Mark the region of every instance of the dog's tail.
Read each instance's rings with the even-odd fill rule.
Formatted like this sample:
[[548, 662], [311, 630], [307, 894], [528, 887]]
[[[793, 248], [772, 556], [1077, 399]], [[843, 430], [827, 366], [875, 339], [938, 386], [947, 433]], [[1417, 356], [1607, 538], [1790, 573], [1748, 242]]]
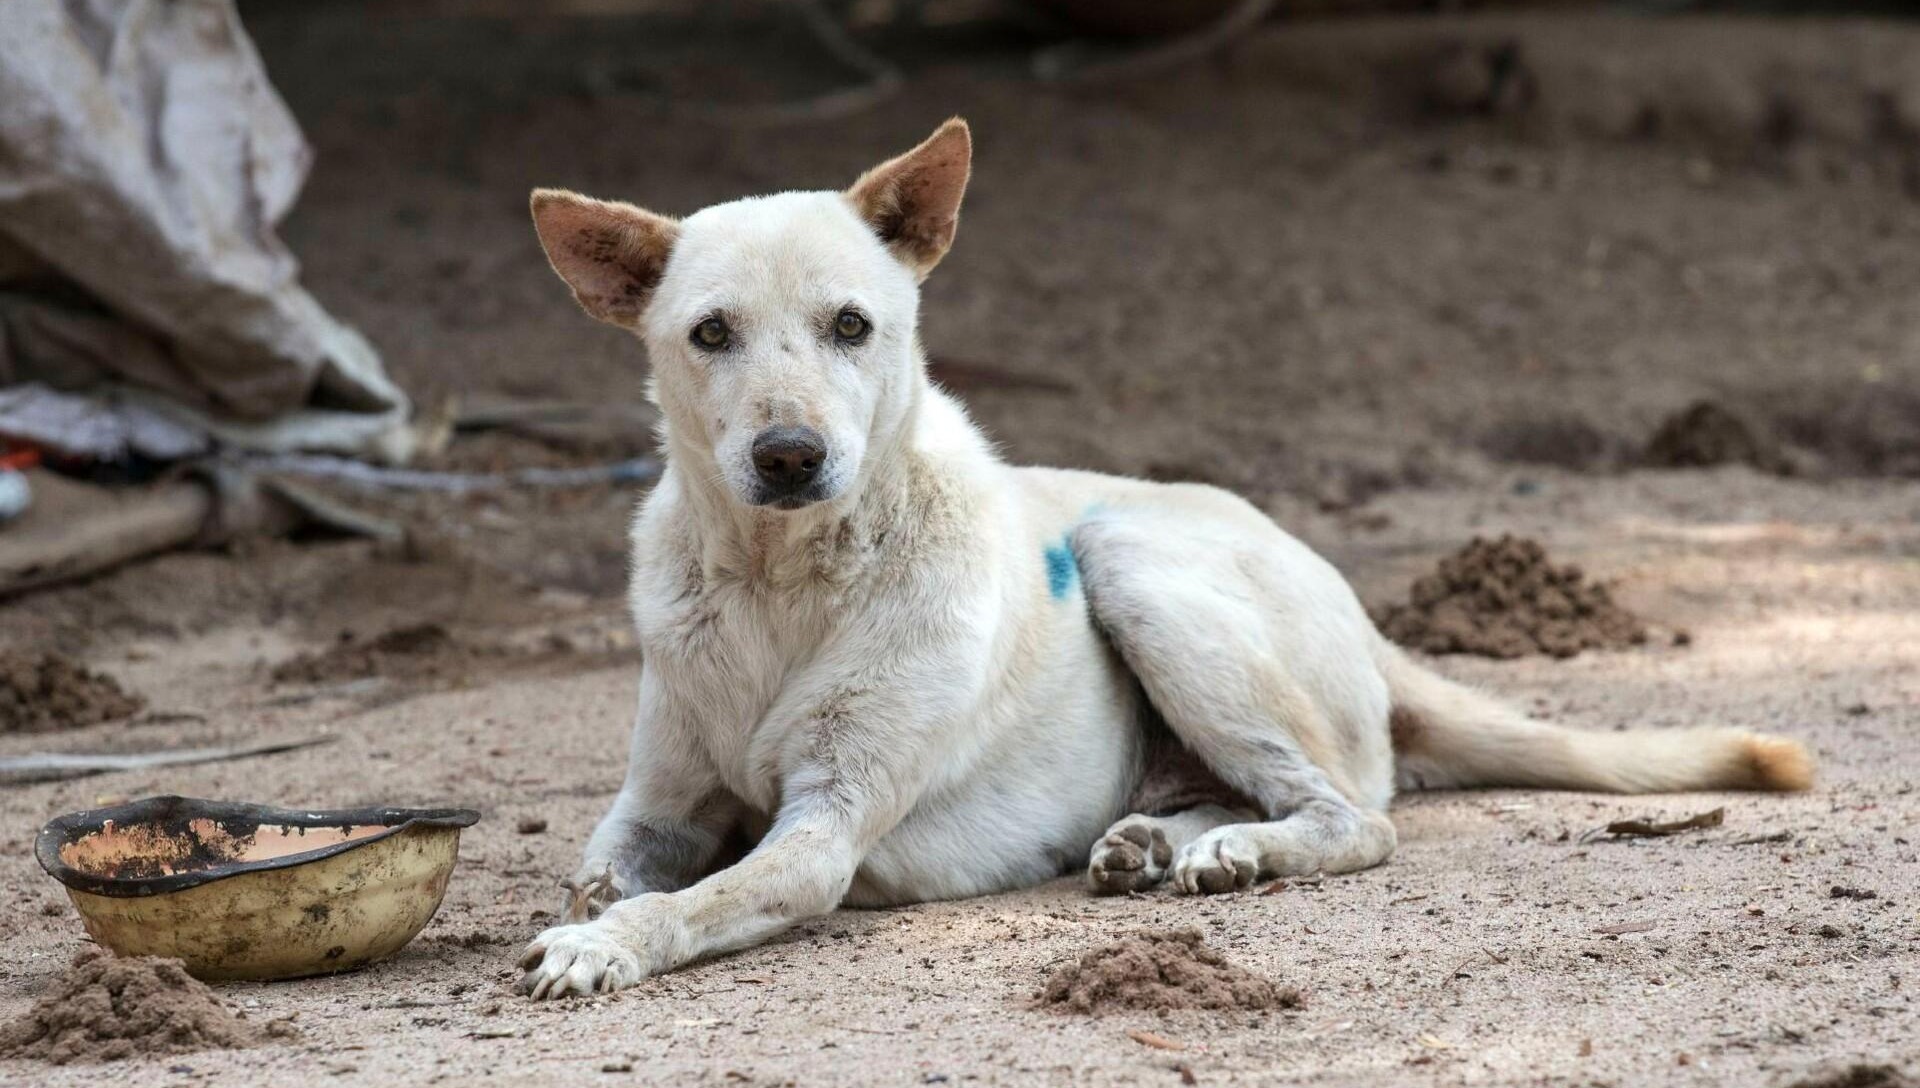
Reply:
[[1574, 730], [1531, 720], [1514, 708], [1428, 670], [1381, 638], [1375, 655], [1387, 679], [1392, 701], [1392, 739], [1400, 783], [1417, 788], [1512, 786], [1636, 793], [1726, 789], [1797, 791], [1810, 787], [1815, 760], [1798, 741], [1728, 728], [1706, 728], [1596, 732]]

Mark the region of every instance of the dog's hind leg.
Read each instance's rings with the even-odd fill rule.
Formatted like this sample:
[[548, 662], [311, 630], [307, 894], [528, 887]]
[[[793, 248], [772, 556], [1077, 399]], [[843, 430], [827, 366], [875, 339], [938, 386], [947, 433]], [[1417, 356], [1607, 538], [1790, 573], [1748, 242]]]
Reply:
[[1165, 509], [1120, 508], [1093, 513], [1074, 533], [1074, 552], [1093, 613], [1175, 736], [1227, 785], [1255, 804], [1264, 820], [1207, 828], [1172, 854], [1169, 874], [1178, 889], [1192, 892], [1226, 891], [1268, 877], [1363, 869], [1385, 860], [1395, 846], [1395, 833], [1384, 811], [1391, 789], [1387, 688], [1369, 651], [1370, 623], [1337, 572], [1255, 512], [1222, 493], [1182, 488]]
[[1182, 849], [1174, 860], [1170, 876], [1174, 889], [1190, 893], [1212, 893], [1245, 888], [1254, 881], [1289, 876], [1357, 871], [1379, 864], [1389, 856], [1397, 843], [1394, 828], [1384, 813], [1364, 812], [1342, 802], [1308, 804], [1279, 821], [1228, 825], [1208, 831]]

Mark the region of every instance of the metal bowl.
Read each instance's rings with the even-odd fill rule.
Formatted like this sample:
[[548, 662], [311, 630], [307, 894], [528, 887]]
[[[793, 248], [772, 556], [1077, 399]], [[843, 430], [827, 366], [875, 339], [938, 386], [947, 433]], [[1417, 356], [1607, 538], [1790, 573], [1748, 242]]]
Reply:
[[58, 817], [41, 829], [34, 852], [43, 869], [66, 887], [91, 937], [118, 954], [179, 957], [192, 975], [209, 980], [293, 978], [349, 970], [380, 960], [406, 945], [430, 921], [444, 895], [456, 859], [460, 831], [480, 819], [475, 810], [374, 808], [296, 812], [255, 805], [165, 796]]

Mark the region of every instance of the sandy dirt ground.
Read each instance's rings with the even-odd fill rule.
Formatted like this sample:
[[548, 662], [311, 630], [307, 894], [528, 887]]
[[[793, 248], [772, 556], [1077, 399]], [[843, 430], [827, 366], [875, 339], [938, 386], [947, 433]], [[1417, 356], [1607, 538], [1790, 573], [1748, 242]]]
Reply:
[[[1782, 731], [1815, 748], [1823, 777], [1807, 795], [1619, 798], [1507, 791], [1404, 796], [1394, 807], [1400, 851], [1368, 873], [1214, 898], [1089, 898], [1076, 878], [982, 900], [832, 914], [772, 943], [598, 998], [536, 1006], [512, 995], [513, 959], [559, 904], [555, 887], [619, 785], [637, 667], [619, 605], [627, 490], [394, 503], [414, 543], [279, 542], [172, 557], [0, 606], [0, 648], [47, 647], [109, 674], [148, 702], [135, 719], [55, 734], [0, 735], [0, 754], [333, 735], [332, 745], [254, 760], [0, 791], [0, 1020], [23, 1012], [83, 943], [78, 919], [30, 856], [33, 831], [55, 814], [163, 791], [298, 806], [453, 803], [480, 808], [440, 915], [393, 961], [337, 978], [220, 988], [253, 1021], [292, 1018], [299, 1040], [83, 1068], [0, 1060], [0, 1083], [1307, 1084], [1787, 1084], [1859, 1061], [1920, 1068], [1920, 492], [1919, 127], [1920, 32], [1871, 24], [1468, 20], [1275, 27], [1222, 64], [1100, 93], [1038, 90], [1016, 77], [1022, 34], [961, 29], [913, 64], [913, 92], [854, 121], [746, 132], [663, 113], [658, 95], [800, 93], [835, 79], [775, 24], [739, 40], [727, 66], [677, 22], [399, 18], [368, 39], [355, 4], [248, 11], [270, 67], [316, 141], [320, 164], [288, 234], [321, 298], [367, 330], [423, 404], [458, 398], [639, 400], [644, 360], [575, 312], [542, 264], [523, 215], [527, 187], [554, 183], [679, 211], [752, 190], [836, 184], [956, 111], [975, 122], [981, 156], [959, 248], [928, 285], [925, 340], [1012, 457], [1233, 485], [1336, 561], [1377, 606], [1475, 534], [1521, 533], [1601, 578], [1656, 631], [1646, 647], [1553, 660], [1440, 662], [1549, 717], [1591, 729], [1719, 723]], [[1304, 999], [1297, 1010], [1076, 1016], [1035, 1006], [1050, 971], [1130, 928], [1183, 926]], [[1661, 419], [1703, 397], [1730, 405], [1779, 451], [1765, 467], [1651, 468], [1640, 454]], [[641, 427], [581, 445], [498, 435], [455, 441], [440, 464], [573, 463], [647, 449]], [[1724, 805], [1724, 826], [1658, 840], [1607, 841], [1588, 832], [1629, 815], [1684, 816]], [[421, 623], [442, 627], [417, 656], [355, 647]], [[1710, 55], [1713, 80], [1646, 78]], [[338, 668], [281, 665], [347, 644]]]

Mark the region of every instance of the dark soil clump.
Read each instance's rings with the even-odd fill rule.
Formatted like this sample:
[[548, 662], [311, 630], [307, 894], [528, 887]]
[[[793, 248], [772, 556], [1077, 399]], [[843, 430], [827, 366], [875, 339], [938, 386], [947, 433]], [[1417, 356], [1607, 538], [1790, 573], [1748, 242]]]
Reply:
[[1788, 389], [1774, 395], [1773, 421], [1784, 441], [1813, 452], [1831, 474], [1896, 478], [1920, 478], [1920, 393], [1907, 386], [1882, 383], [1847, 389]]
[[1039, 1002], [1080, 1013], [1097, 1013], [1114, 1009], [1241, 1009], [1300, 1008], [1303, 1003], [1299, 990], [1278, 988], [1268, 979], [1227, 962], [1218, 952], [1204, 946], [1201, 933], [1195, 929], [1155, 931], [1137, 931], [1116, 942], [1090, 950], [1049, 977]]
[[119, 958], [97, 947], [79, 951], [67, 972], [54, 980], [27, 1013], [0, 1028], [0, 1056], [35, 1058], [58, 1064], [102, 1062], [144, 1055], [246, 1047], [275, 1032], [254, 1027], [227, 1008], [207, 985], [189, 976], [180, 960], [149, 957]]
[[35, 733], [78, 728], [133, 715], [143, 709], [145, 701], [126, 692], [114, 679], [88, 670], [63, 657], [54, 654], [0, 653], [0, 733]]
[[338, 644], [323, 651], [300, 655], [273, 668], [272, 678], [275, 683], [323, 684], [375, 678], [422, 680], [456, 680], [466, 675], [478, 658], [488, 655], [455, 639], [444, 627], [432, 623], [392, 629], [371, 639], [360, 640], [350, 633], [343, 633]]
[[1540, 653], [1564, 659], [1587, 649], [1619, 649], [1646, 642], [1646, 624], [1614, 602], [1606, 585], [1588, 581], [1578, 566], [1554, 566], [1536, 541], [1505, 536], [1493, 541], [1475, 538], [1464, 550], [1441, 561], [1436, 572], [1413, 582], [1409, 604], [1391, 606], [1376, 618], [1382, 633], [1397, 643], [1432, 654], [1463, 653], [1505, 659]]
[[1596, 426], [1578, 416], [1549, 414], [1536, 417], [1517, 416], [1500, 421], [1482, 436], [1481, 447], [1489, 456], [1503, 462], [1552, 466], [1574, 471], [1588, 470], [1604, 466], [1613, 456], [1612, 443]]
[[1645, 454], [1645, 461], [1654, 466], [1670, 468], [1690, 468], [1743, 463], [1778, 475], [1790, 475], [1790, 466], [1770, 438], [1745, 418], [1715, 401], [1702, 400], [1667, 418], [1660, 426], [1650, 441]]
[[1915, 1088], [1920, 1082], [1893, 1066], [1884, 1064], [1857, 1063], [1825, 1073], [1807, 1077], [1794, 1082], [1788, 1088]]

